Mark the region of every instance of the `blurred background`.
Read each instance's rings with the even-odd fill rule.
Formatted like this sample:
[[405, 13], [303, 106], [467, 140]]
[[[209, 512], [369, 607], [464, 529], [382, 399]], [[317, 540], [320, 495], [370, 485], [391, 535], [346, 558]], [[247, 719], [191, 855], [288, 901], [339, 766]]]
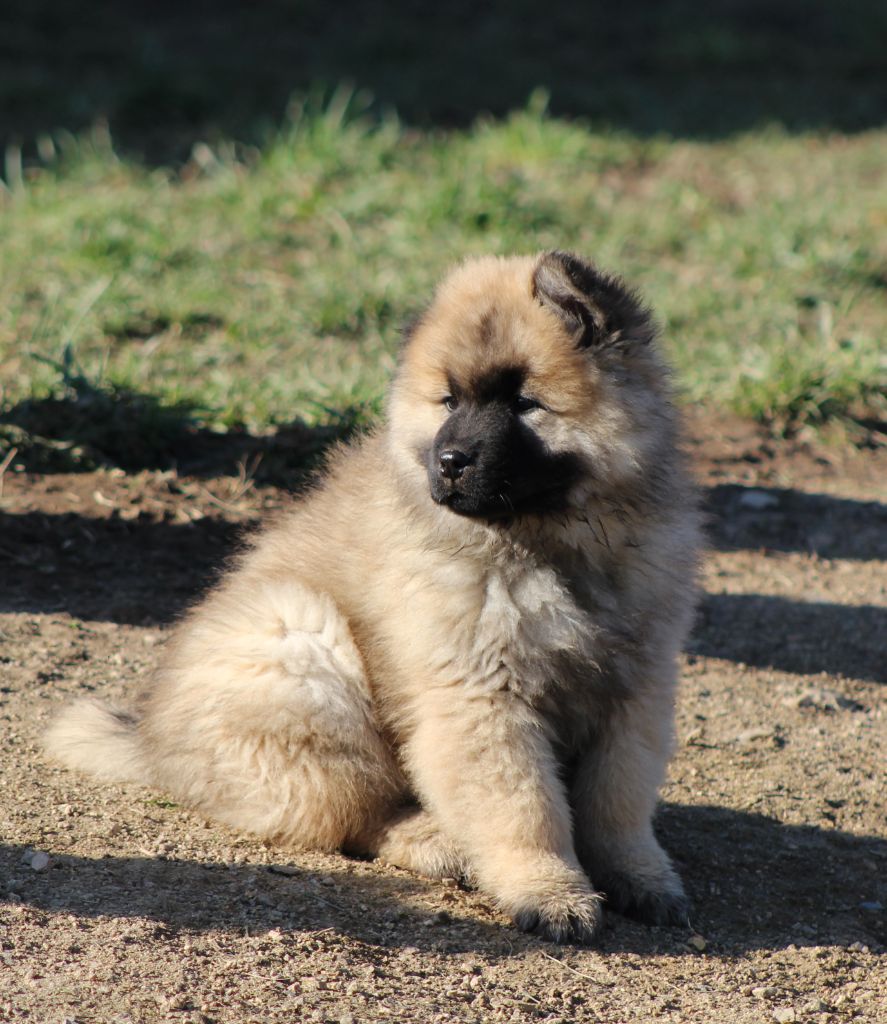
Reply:
[[483, 112], [499, 117], [525, 104], [532, 89], [547, 89], [553, 115], [578, 115], [594, 124], [641, 133], [713, 139], [772, 123], [794, 130], [827, 129], [854, 132], [882, 125], [887, 111], [887, 5], [876, 0], [662, 0], [514, 2], [390, 0], [330, 4], [319, 0], [211, 0], [128, 0], [93, 0], [75, 6], [65, 0], [31, 0], [0, 9], [0, 137], [31, 145], [42, 132], [87, 128], [99, 118], [108, 119], [116, 143], [151, 160], [182, 159], [194, 141], [226, 136], [257, 143], [282, 121], [290, 96], [308, 88], [347, 82], [372, 94], [375, 110], [395, 109], [403, 120], [420, 128], [466, 126]]

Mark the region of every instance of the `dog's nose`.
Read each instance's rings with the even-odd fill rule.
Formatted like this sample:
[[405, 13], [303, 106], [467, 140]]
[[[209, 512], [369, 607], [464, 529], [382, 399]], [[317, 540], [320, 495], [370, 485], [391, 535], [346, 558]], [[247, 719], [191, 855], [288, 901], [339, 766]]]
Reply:
[[462, 477], [466, 467], [470, 464], [471, 459], [467, 454], [460, 450], [456, 449], [447, 449], [442, 451], [439, 456], [440, 469], [441, 475], [452, 481], [457, 480]]

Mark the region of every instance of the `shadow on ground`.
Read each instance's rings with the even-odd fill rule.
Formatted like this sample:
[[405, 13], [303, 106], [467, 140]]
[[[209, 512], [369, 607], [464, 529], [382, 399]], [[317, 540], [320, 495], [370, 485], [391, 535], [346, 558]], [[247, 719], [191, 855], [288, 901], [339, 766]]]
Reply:
[[[0, 864], [15, 901], [38, 911], [149, 920], [166, 929], [196, 931], [223, 929], [259, 935], [271, 929], [306, 931], [331, 929], [367, 943], [456, 953], [499, 946], [500, 955], [511, 956], [517, 947], [537, 944], [537, 940], [473, 919], [473, 913], [489, 904], [478, 894], [456, 895], [451, 914], [422, 904], [422, 897], [440, 895], [441, 885], [399, 872], [341, 860], [341, 868], [318, 875], [278, 850], [275, 865], [231, 864], [163, 856], [107, 856], [94, 859], [62, 854], [53, 855], [49, 868], [36, 874], [28, 865], [29, 850], [0, 846]], [[693, 927], [711, 938], [709, 953], [731, 955], [758, 948], [861, 942], [879, 944], [887, 941], [883, 919], [860, 904], [875, 902], [887, 857], [887, 844], [879, 838], [784, 824], [760, 815], [707, 806], [665, 806], [659, 822], [666, 846], [677, 856], [694, 905]], [[683, 930], [648, 928], [612, 915], [601, 944], [605, 951], [628, 950], [649, 953], [680, 947], [688, 934]]]
[[255, 142], [281, 121], [291, 95], [318, 83], [350, 82], [373, 93], [378, 109], [394, 107], [407, 122], [420, 125], [463, 125], [485, 111], [498, 116], [525, 104], [532, 89], [550, 90], [552, 111], [639, 133], [719, 137], [775, 121], [792, 130], [829, 129], [856, 131], [882, 125], [887, 107], [883, 5], [874, 0], [782, 0], [776, 3], [759, 0], [627, 0], [621, 4], [553, 2], [541, 9], [529, 0], [481, 5], [463, 0], [435, 6], [408, 0], [343, 1], [332, 8], [319, 0], [266, 0], [262, 3], [137, 0], [124, 4], [103, 0], [83, 6], [74, 19], [65, 0], [35, 0], [6, 6], [0, 16], [0, 146], [22, 139], [30, 151], [41, 133], [82, 130], [99, 118], [109, 119], [112, 135], [122, 146], [155, 161], [186, 158], [194, 142], [221, 135]]
[[78, 619], [111, 621], [131, 625], [150, 625], [172, 621], [213, 581], [224, 564], [238, 549], [244, 526], [211, 516], [195, 522], [166, 522], [153, 519], [126, 521], [119, 517], [93, 518], [75, 513], [47, 514], [39, 512], [11, 515], [0, 512], [0, 572], [5, 580], [0, 595], [0, 612], [23, 612], [41, 614], [66, 613]]
[[887, 609], [870, 605], [853, 606], [820, 602], [808, 602], [755, 594], [709, 594], [704, 596], [689, 648], [689, 652], [759, 667], [804, 674], [824, 673], [878, 682], [887, 682]]
[[37, 399], [29, 398], [0, 411], [0, 460], [5, 450], [16, 448], [15, 464], [28, 472], [43, 473], [89, 472], [100, 467], [114, 467], [130, 472], [173, 469], [184, 475], [203, 477], [235, 473], [238, 465], [261, 456], [261, 482], [295, 488], [329, 446], [348, 437], [363, 424], [367, 414], [359, 406], [331, 412], [328, 424], [310, 426], [299, 419], [278, 427], [271, 433], [256, 435], [241, 429], [220, 432], [200, 425], [200, 410], [184, 402], [170, 406], [151, 394], [112, 385], [98, 387], [78, 376], [57, 394]]
[[708, 517], [708, 537], [716, 550], [756, 550], [805, 552], [829, 559], [887, 560], [887, 504], [871, 501], [861, 501], [783, 488], [748, 487], [736, 484], [720, 484], [706, 491], [706, 510]]

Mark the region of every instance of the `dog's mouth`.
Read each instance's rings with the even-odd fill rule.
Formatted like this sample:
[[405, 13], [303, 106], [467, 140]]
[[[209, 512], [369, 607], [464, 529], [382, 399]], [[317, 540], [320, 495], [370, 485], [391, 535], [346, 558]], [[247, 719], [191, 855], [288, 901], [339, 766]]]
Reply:
[[492, 495], [476, 496], [454, 489], [441, 493], [431, 492], [432, 499], [438, 504], [461, 516], [468, 518], [488, 520], [504, 520], [524, 515], [545, 514], [561, 511], [565, 508], [567, 495], [565, 489], [559, 485], [517, 498], [504, 491]]
[[459, 490], [451, 489], [446, 491], [431, 494], [432, 498], [436, 503], [449, 509], [455, 513], [466, 517], [481, 518], [499, 517], [506, 515], [513, 514], [513, 508], [507, 498], [503, 495], [498, 496], [498, 499], [490, 498], [481, 499]]

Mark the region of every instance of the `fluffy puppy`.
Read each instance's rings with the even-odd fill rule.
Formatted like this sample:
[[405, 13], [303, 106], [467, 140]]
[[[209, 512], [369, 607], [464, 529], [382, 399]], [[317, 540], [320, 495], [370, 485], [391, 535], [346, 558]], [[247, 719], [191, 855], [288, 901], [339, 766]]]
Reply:
[[381, 427], [335, 454], [310, 494], [255, 539], [231, 573], [178, 626], [157, 673], [131, 714], [83, 700], [62, 713], [48, 734], [48, 747], [61, 761], [101, 776], [148, 783], [229, 824], [292, 847], [360, 852], [432, 877], [467, 875], [522, 927], [557, 941], [591, 941], [601, 924], [602, 902], [659, 924], [686, 920], [683, 885], [653, 834], [651, 820], [671, 747], [676, 658], [691, 620], [698, 535], [697, 501], [678, 452], [668, 374], [658, 354], [650, 314], [621, 282], [572, 255], [554, 251], [537, 257], [471, 260], [450, 274], [407, 339]]

